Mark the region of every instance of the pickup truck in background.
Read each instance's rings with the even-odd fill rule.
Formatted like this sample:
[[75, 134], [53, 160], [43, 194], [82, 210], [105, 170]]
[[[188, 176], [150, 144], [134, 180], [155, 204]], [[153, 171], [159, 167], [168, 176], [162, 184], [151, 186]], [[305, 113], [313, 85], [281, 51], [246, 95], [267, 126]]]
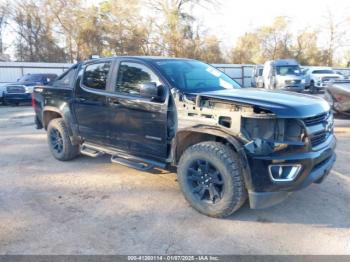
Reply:
[[199, 212], [214, 217], [225, 217], [239, 209], [248, 198], [251, 208], [264, 208], [281, 202], [292, 192], [303, 188], [313, 183], [320, 183], [329, 174], [335, 160], [336, 139], [333, 133], [333, 117], [327, 102], [321, 98], [287, 92], [248, 88], [242, 89], [235, 81], [211, 66], [196, 60], [154, 57], [114, 57], [87, 61], [75, 65], [56, 80], [52, 86], [35, 87], [33, 95], [33, 106], [36, 114], [35, 119], [37, 127], [46, 129], [49, 148], [55, 158], [62, 161], [72, 160], [82, 154], [95, 157], [105, 154], [111, 155], [111, 162], [146, 171], [156, 167], [167, 169], [175, 165], [180, 186], [187, 201]]
[[304, 72], [306, 81], [306, 85], [309, 89], [311, 93], [316, 93], [321, 90], [324, 90], [327, 86], [329, 82], [337, 80], [343, 80], [344, 78], [345, 77], [339, 74], [331, 68], [329, 67], [310, 67]]
[[14, 83], [10, 83], [4, 86], [3, 97], [3, 102], [6, 104], [13, 104], [17, 105], [21, 103], [31, 102], [32, 98], [32, 94], [34, 86], [41, 85], [47, 85], [51, 83], [57, 76], [56, 74], [26, 74], [20, 78]]

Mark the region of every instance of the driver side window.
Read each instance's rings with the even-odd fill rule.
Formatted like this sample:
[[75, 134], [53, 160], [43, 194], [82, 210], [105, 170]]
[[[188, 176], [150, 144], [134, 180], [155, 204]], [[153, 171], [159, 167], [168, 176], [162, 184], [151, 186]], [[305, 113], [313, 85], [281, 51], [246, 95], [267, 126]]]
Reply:
[[140, 96], [140, 85], [153, 82], [157, 84], [157, 86], [161, 84], [160, 80], [157, 75], [153, 73], [153, 71], [144, 65], [132, 62], [121, 62], [118, 70], [118, 74], [115, 89], [115, 91], [119, 93], [123, 93], [138, 96]]

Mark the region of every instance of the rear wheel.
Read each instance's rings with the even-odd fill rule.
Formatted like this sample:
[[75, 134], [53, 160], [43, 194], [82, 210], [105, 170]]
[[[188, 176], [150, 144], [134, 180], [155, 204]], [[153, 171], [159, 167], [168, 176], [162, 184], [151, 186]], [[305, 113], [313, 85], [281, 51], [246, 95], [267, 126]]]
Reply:
[[179, 182], [186, 200], [198, 211], [206, 215], [214, 217], [224, 217], [228, 216], [240, 208], [247, 198], [247, 195], [242, 174], [240, 163], [235, 152], [227, 146], [221, 143], [215, 142], [203, 142], [192, 146], [185, 151], [180, 160], [177, 173]]
[[55, 158], [62, 161], [66, 161], [71, 160], [75, 158], [79, 155], [79, 145], [72, 145], [67, 128], [62, 118], [57, 118], [50, 121], [47, 131], [47, 135], [49, 147], [51, 152]]

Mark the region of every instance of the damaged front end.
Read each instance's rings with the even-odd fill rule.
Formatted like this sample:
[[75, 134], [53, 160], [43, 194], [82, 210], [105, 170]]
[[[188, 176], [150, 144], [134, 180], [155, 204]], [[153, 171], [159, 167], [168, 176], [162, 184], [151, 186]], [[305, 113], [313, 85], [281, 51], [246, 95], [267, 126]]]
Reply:
[[333, 116], [325, 106], [325, 112], [317, 108], [318, 104], [307, 106], [304, 110], [320, 112], [312, 116], [308, 115], [304, 117], [297, 118], [291, 114], [289, 118], [285, 110], [283, 116], [277, 113], [276, 107], [271, 109], [258, 105], [243, 103], [238, 101], [226, 100], [219, 97], [207, 96], [203, 94], [190, 97], [177, 97], [176, 102], [178, 122], [178, 131], [189, 127], [194, 128], [218, 129], [239, 142], [246, 160], [245, 166], [249, 166], [249, 179], [245, 180], [251, 208], [264, 208], [281, 202], [292, 192], [305, 187], [312, 183], [320, 183], [329, 173], [336, 158], [334, 151], [336, 142], [333, 132]]
[[250, 114], [243, 114], [241, 120], [241, 133], [246, 142], [244, 146], [250, 154], [259, 155], [268, 155], [272, 153], [281, 151], [285, 152], [292, 149], [300, 148], [305, 146], [306, 138], [305, 130], [300, 120], [292, 119], [281, 119], [276, 117], [276, 115], [267, 112], [263, 110], [255, 109], [255, 112]]
[[350, 81], [348, 80], [344, 80], [340, 81], [338, 80], [328, 85], [325, 91], [325, 98], [332, 108], [337, 112], [350, 114]]
[[179, 129], [197, 125], [215, 127], [223, 130], [234, 137], [241, 142], [248, 153], [256, 155], [268, 155], [275, 152], [282, 151], [295, 150], [304, 147], [306, 143], [306, 136], [304, 127], [302, 122], [296, 119], [280, 118], [270, 111], [253, 105], [241, 104], [229, 101], [199, 95], [191, 99], [184, 97], [177, 103], [179, 122]]

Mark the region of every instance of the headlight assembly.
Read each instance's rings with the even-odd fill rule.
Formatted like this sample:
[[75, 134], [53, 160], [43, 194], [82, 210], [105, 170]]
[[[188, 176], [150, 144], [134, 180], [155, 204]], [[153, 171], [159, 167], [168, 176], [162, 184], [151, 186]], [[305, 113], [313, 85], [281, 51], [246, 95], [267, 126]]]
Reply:
[[33, 91], [34, 87], [27, 87], [26, 85], [25, 90], [25, 92], [28, 93], [33, 93]]

